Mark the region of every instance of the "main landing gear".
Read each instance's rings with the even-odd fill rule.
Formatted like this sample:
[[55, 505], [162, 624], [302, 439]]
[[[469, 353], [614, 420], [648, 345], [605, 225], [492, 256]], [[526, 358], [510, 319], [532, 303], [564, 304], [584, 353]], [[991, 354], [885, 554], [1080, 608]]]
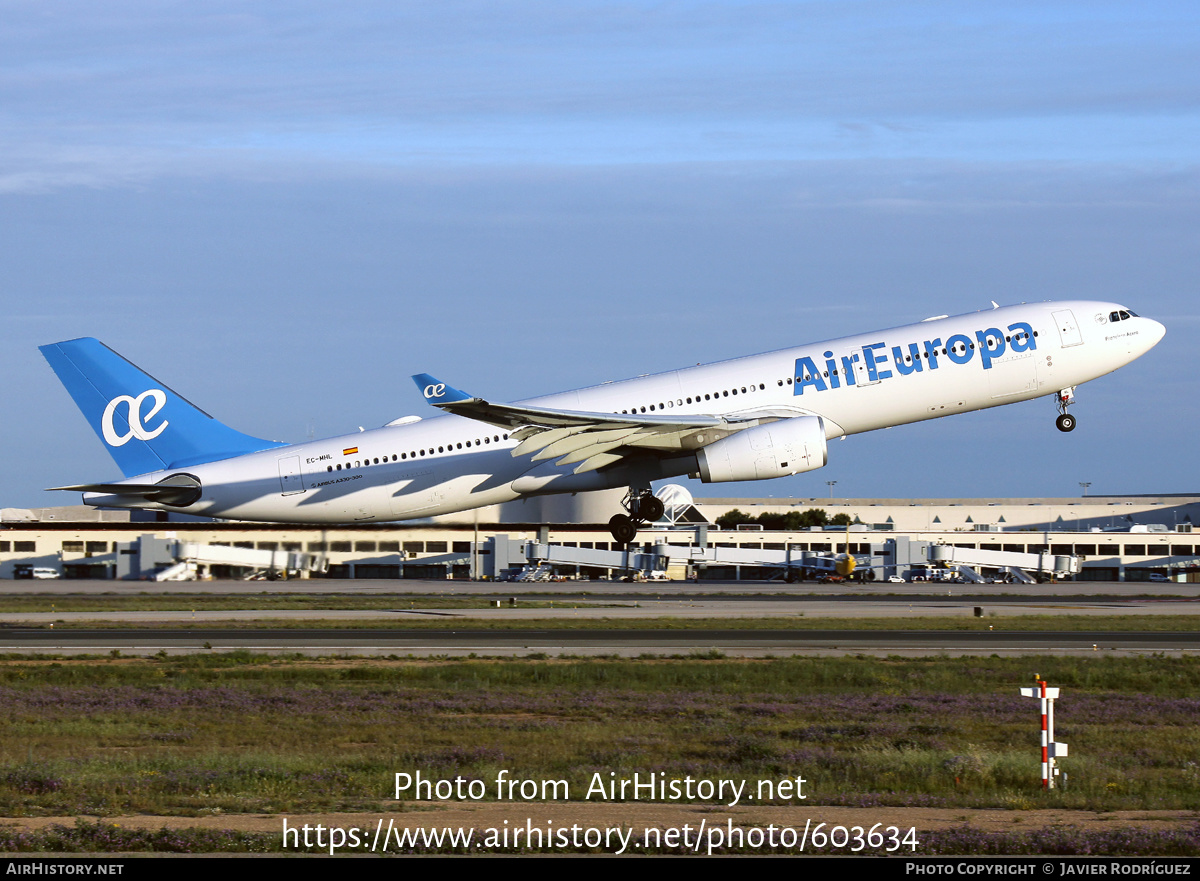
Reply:
[[1074, 402], [1074, 386], [1058, 391], [1057, 398], [1058, 407], [1060, 414], [1056, 420], [1057, 429], [1063, 432], [1070, 432], [1076, 427], [1076, 419], [1067, 412], [1068, 406]]
[[609, 521], [610, 531], [615, 541], [622, 545], [628, 545], [635, 539], [638, 529], [645, 524], [659, 520], [663, 516], [665, 509], [663, 502], [654, 495], [651, 490], [631, 488], [622, 503], [629, 514], [616, 514]]

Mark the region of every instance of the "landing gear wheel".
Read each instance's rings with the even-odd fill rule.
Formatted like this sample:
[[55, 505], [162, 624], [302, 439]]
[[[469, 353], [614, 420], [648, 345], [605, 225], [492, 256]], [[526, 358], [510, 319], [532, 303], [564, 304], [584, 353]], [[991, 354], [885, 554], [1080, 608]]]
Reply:
[[637, 535], [637, 528], [631, 518], [623, 514], [617, 514], [610, 518], [609, 525], [610, 532], [615, 540], [620, 544], [625, 545], [631, 543]]
[[1070, 432], [1076, 427], [1076, 418], [1069, 414], [1063, 413], [1057, 417], [1056, 422], [1057, 429], [1063, 432]]
[[658, 521], [663, 515], [665, 511], [664, 503], [658, 498], [652, 495], [649, 495], [642, 498], [639, 505], [638, 518], [646, 522], [651, 523]]

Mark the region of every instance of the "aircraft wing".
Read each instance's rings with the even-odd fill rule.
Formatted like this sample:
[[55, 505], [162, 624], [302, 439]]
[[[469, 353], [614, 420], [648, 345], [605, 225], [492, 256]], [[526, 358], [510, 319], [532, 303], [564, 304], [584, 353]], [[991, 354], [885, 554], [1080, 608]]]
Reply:
[[699, 448], [741, 429], [759, 424], [756, 418], [733, 420], [707, 415], [623, 414], [561, 410], [492, 403], [444, 384], [426, 373], [412, 377], [426, 399], [441, 410], [510, 430], [510, 437], [520, 442], [512, 451], [513, 456], [531, 455], [535, 462], [559, 457], [556, 465], [578, 464], [573, 473], [591, 471], [619, 461], [637, 450], [668, 456]]

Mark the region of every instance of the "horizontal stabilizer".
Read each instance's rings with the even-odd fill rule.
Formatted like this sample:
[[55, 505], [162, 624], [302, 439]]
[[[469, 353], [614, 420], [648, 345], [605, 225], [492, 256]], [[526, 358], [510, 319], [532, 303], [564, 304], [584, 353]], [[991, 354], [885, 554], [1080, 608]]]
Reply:
[[185, 507], [200, 498], [202, 491], [201, 483], [192, 474], [173, 474], [159, 483], [150, 484], [128, 483], [94, 483], [46, 488], [50, 491], [72, 491], [113, 496], [124, 500], [137, 499], [179, 507]]
[[160, 492], [163, 488], [156, 484], [91, 483], [93, 484], [86, 484], [52, 487], [46, 488], [46, 491], [69, 491], [110, 494], [117, 495], [144, 496], [154, 492]]

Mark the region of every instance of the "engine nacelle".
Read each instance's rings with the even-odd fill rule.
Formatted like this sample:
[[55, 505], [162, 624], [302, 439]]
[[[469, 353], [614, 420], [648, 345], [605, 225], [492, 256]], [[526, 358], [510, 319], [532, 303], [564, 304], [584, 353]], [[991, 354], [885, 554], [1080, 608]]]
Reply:
[[743, 430], [702, 448], [696, 454], [701, 480], [706, 483], [767, 479], [791, 475], [820, 468], [827, 463], [827, 443], [823, 420], [820, 416], [802, 416], [789, 418]]

